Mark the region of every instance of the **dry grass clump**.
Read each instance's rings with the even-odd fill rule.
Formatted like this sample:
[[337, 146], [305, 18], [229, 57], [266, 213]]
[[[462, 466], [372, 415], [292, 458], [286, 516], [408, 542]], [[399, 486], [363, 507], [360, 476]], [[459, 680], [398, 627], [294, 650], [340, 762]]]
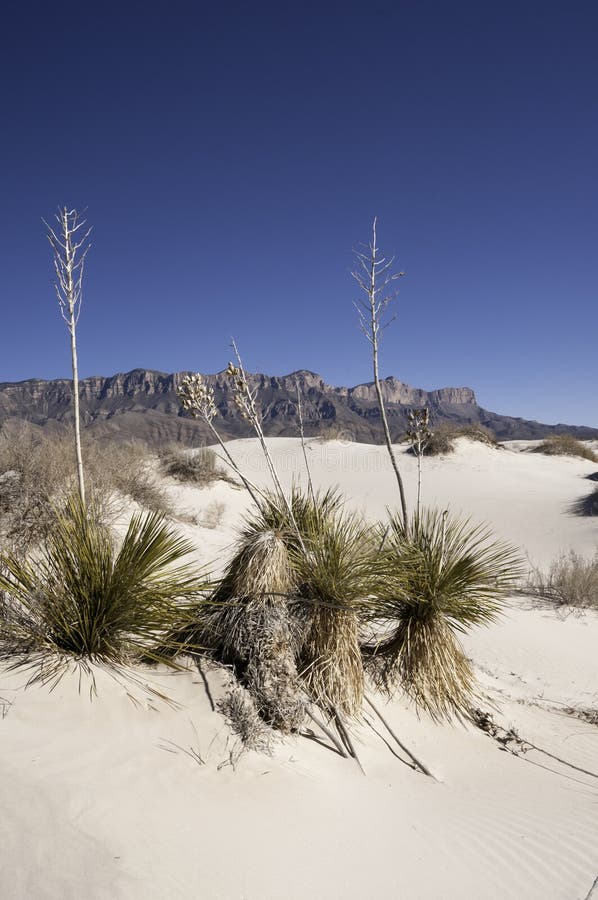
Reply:
[[[76, 468], [71, 439], [68, 435], [48, 433], [30, 426], [24, 425], [14, 429], [3, 428], [0, 434], [0, 542], [25, 552], [30, 546], [39, 542], [48, 534], [54, 520], [54, 506], [68, 495], [76, 483]], [[116, 494], [129, 497], [146, 509], [165, 514], [172, 513], [166, 497], [151, 475], [146, 447], [136, 444], [100, 444], [84, 434], [83, 448], [89, 492], [96, 512], [105, 517], [117, 511]]]
[[549, 436], [540, 444], [531, 451], [548, 455], [562, 455], [583, 458], [594, 462], [598, 462], [598, 457], [591, 449], [571, 435], [566, 433]]
[[63, 509], [55, 514], [53, 526], [42, 549], [26, 561], [11, 555], [0, 556], [0, 589], [3, 593], [0, 644], [3, 655], [16, 657], [17, 665], [39, 664], [37, 678], [50, 680], [60, 677], [69, 662], [104, 663], [114, 666], [128, 665], [142, 657], [147, 660], [161, 661], [165, 658], [156, 649], [158, 641], [180, 621], [189, 605], [205, 589], [205, 583], [192, 568], [180, 561], [193, 550], [157, 513], [134, 516], [118, 551], [111, 532], [90, 509], [84, 507], [78, 495], [71, 495]]
[[368, 613], [377, 636], [367, 648], [371, 656], [369, 663], [374, 677], [380, 687], [392, 694], [400, 685], [415, 703], [437, 720], [467, 715], [476, 695], [475, 680], [471, 665], [460, 645], [457, 635], [474, 625], [487, 624], [498, 615], [503, 595], [514, 586], [522, 570], [516, 552], [506, 544], [491, 541], [489, 531], [448, 517], [445, 513], [427, 511], [406, 527], [396, 518], [392, 519], [379, 559], [380, 579], [376, 595], [371, 601]]
[[[431, 432], [430, 436], [422, 452], [426, 456], [430, 456], [445, 455], [454, 452], [454, 441], [456, 436], [453, 429], [445, 427], [440, 427]], [[411, 448], [408, 452], [413, 452]]]
[[244, 749], [268, 754], [272, 753], [272, 730], [267, 727], [260, 715], [254, 698], [250, 692], [239, 683], [233, 681], [226, 694], [217, 704], [218, 710], [224, 715], [231, 730], [239, 736]]
[[495, 448], [500, 446], [496, 439], [495, 435], [492, 430], [480, 424], [471, 423], [466, 425], [460, 426], [455, 430], [455, 437], [465, 437], [471, 440], [479, 442]]
[[237, 483], [226, 472], [218, 467], [218, 459], [216, 453], [210, 447], [202, 447], [191, 451], [183, 450], [175, 446], [167, 449], [160, 454], [161, 472], [182, 482], [204, 486], [219, 480], [223, 480]]
[[598, 550], [593, 558], [586, 558], [572, 550], [569, 554], [563, 555], [554, 561], [546, 573], [536, 569], [530, 575], [527, 586], [529, 592], [558, 606], [569, 606], [581, 609], [598, 609]]
[[322, 423], [317, 430], [315, 436], [321, 442], [333, 441], [354, 442], [354, 433], [350, 428], [346, 428], [333, 421], [328, 424]]
[[469, 424], [457, 427], [448, 425], [441, 426], [432, 431], [423, 449], [423, 455], [428, 456], [447, 455], [455, 451], [454, 441], [460, 437], [465, 437], [471, 440], [479, 442], [495, 448], [500, 446], [491, 430], [480, 424]]

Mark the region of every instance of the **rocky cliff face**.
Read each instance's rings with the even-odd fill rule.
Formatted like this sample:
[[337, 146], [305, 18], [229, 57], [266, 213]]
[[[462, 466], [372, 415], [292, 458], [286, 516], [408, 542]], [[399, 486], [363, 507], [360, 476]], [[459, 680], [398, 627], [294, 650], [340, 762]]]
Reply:
[[[81, 414], [84, 424], [98, 434], [125, 439], [138, 438], [154, 444], [170, 440], [195, 441], [205, 438], [203, 425], [183, 415], [176, 394], [176, 388], [184, 373], [167, 374], [150, 370], [136, 369], [130, 372], [107, 377], [94, 376], [80, 381]], [[297, 384], [301, 392], [306, 434], [322, 433], [333, 427], [358, 441], [381, 443], [383, 439], [374, 383], [362, 384], [351, 388], [330, 386], [316, 373], [303, 370], [284, 376], [250, 375], [251, 387], [256, 387], [266, 433], [273, 435], [297, 435]], [[429, 392], [409, 386], [391, 376], [382, 382], [382, 390], [393, 438], [405, 432], [407, 410], [413, 407], [429, 406], [432, 422], [437, 426], [444, 422], [462, 424], [479, 422], [492, 428], [499, 438], [535, 438], [565, 427], [580, 437], [598, 437], [598, 430], [563, 426], [545, 426], [538, 423], [496, 415], [479, 408], [472, 389], [448, 387]], [[0, 383], [0, 423], [9, 420], [26, 420], [41, 426], [57, 426], [72, 419], [72, 383], [68, 380], [30, 380], [17, 383]], [[224, 437], [246, 436], [252, 432], [239, 416], [226, 375], [222, 372], [204, 377], [214, 389], [219, 415], [216, 424]]]

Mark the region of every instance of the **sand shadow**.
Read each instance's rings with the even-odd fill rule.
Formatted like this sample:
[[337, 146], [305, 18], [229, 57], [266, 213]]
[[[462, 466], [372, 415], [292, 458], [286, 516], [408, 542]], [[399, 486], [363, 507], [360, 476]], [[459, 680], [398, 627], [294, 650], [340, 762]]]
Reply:
[[572, 503], [569, 511], [572, 515], [587, 517], [594, 516], [598, 516], [598, 486], [588, 495], [580, 498]]

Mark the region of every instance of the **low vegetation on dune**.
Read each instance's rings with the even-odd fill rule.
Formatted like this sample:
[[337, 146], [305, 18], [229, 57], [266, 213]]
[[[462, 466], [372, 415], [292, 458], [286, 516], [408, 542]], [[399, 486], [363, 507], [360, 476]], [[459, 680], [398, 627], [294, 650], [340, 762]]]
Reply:
[[[76, 463], [69, 434], [47, 432], [33, 426], [24, 425], [17, 428], [3, 428], [0, 432], [0, 544], [24, 551], [45, 538], [52, 527], [56, 507], [73, 489], [77, 483]], [[139, 443], [99, 443], [83, 433], [82, 445], [85, 456], [88, 487], [96, 512], [105, 518], [118, 512], [123, 507], [118, 498], [129, 498], [145, 509], [168, 515], [172, 510], [165, 493], [151, 473], [147, 448]]]
[[186, 615], [188, 607], [206, 587], [205, 583], [184, 560], [193, 549], [189, 543], [179, 537], [157, 512], [133, 516], [119, 548], [109, 529], [94, 512], [93, 506], [84, 506], [79, 495], [68, 497], [63, 509], [55, 512], [51, 530], [42, 549], [27, 559], [8, 554], [0, 555], [0, 652], [23, 666], [34, 666], [34, 678], [44, 680], [58, 679], [70, 663], [125, 666], [141, 659], [160, 661], [168, 658], [157, 649], [158, 640]]
[[528, 580], [527, 589], [530, 593], [560, 607], [574, 607], [580, 609], [598, 609], [598, 551], [591, 559], [572, 551], [557, 559], [545, 573], [537, 568], [533, 570]]
[[170, 445], [162, 450], [160, 454], [160, 465], [162, 473], [184, 483], [189, 483], [201, 486], [205, 486], [221, 480], [236, 484], [228, 472], [220, 467], [218, 458], [214, 450], [209, 447], [203, 447], [196, 449], [183, 449], [175, 445]]
[[[268, 751], [273, 733], [304, 733], [308, 719], [342, 756], [358, 760], [348, 724], [360, 719], [366, 702], [417, 770], [430, 774], [389, 727], [367, 693], [370, 682], [389, 695], [400, 692], [437, 721], [470, 716], [479, 696], [473, 669], [460, 644], [459, 634], [474, 626], [488, 624], [499, 614], [502, 600], [521, 574], [518, 555], [510, 546], [494, 541], [485, 529], [421, 506], [422, 456], [450, 452], [455, 438], [463, 436], [497, 446], [492, 434], [480, 426], [430, 431], [428, 410], [411, 410], [408, 439], [418, 458], [417, 503], [409, 511], [400, 467], [391, 439], [378, 372], [379, 343], [386, 325], [392, 262], [378, 254], [375, 222], [372, 243], [357, 258], [356, 282], [363, 294], [357, 305], [361, 326], [371, 347], [374, 381], [386, 444], [398, 490], [397, 510], [377, 524], [347, 511], [338, 491], [315, 491], [306, 450], [299, 387], [296, 406], [307, 485], [284, 489], [264, 436], [256, 388], [251, 386], [234, 340], [235, 361], [225, 370], [231, 392], [242, 417], [252, 425], [265, 459], [271, 489], [256, 485], [243, 472], [213, 423], [218, 414], [213, 389], [197, 374], [184, 377], [177, 390], [184, 412], [203, 421], [229, 470], [221, 472], [212, 448], [191, 453], [169, 447], [160, 460], [162, 474], [203, 487], [223, 477], [243, 486], [253, 502], [221, 579], [211, 584], [184, 561], [192, 549], [162, 517], [169, 509], [140, 447], [97, 446], [80, 433], [77, 403], [75, 439], [35, 431], [0, 435], [0, 652], [15, 665], [34, 666], [34, 678], [56, 680], [73, 661], [91, 671], [96, 663], [117, 668], [140, 662], [176, 661], [181, 656], [205, 657], [228, 669], [230, 685], [218, 708], [248, 748]], [[107, 511], [115, 496], [128, 496], [153, 512], [134, 516], [120, 546], [107, 526]], [[50, 241], [56, 255], [69, 246], [72, 214], [64, 209], [58, 220], [65, 231], [62, 242]], [[78, 301], [64, 278], [66, 309]], [[72, 331], [74, 385], [76, 389], [76, 356]], [[551, 586], [563, 576], [551, 573]], [[74, 263], [67, 253], [65, 272]]]
[[561, 455], [581, 458], [594, 462], [598, 462], [598, 457], [594, 451], [576, 438], [569, 434], [565, 433], [552, 435], [543, 440], [537, 447], [533, 448], [532, 452], [548, 455]]
[[451, 517], [445, 512], [427, 510], [407, 524], [394, 517], [383, 531], [381, 527], [377, 590], [364, 609], [375, 630], [367, 648], [369, 669], [378, 685], [390, 695], [401, 687], [418, 707], [437, 719], [449, 719], [454, 716], [467, 717], [477, 696], [476, 683], [472, 667], [459, 643], [458, 635], [473, 626], [490, 623], [500, 614], [502, 598], [514, 588], [522, 573], [518, 555], [511, 546], [492, 540], [489, 530]]
[[[425, 456], [432, 456], [447, 455], [455, 451], [455, 440], [463, 436], [470, 440], [482, 443], [495, 448], [500, 446], [491, 430], [482, 425], [472, 424], [464, 426], [458, 426], [442, 425], [431, 431], [428, 439], [421, 452]], [[411, 447], [409, 452], [415, 452]]]

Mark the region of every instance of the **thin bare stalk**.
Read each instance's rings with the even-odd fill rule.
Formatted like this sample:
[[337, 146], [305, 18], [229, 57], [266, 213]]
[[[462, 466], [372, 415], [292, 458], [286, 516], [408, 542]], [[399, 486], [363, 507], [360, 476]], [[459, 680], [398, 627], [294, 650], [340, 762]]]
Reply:
[[264, 493], [244, 475], [224, 443], [218, 431], [214, 425], [213, 420], [218, 412], [215, 402], [213, 389], [205, 384], [200, 373], [184, 377], [177, 389], [177, 394], [184, 410], [188, 412], [195, 418], [200, 418], [207, 426], [224, 453], [225, 461], [239, 477], [258, 507], [261, 499], [265, 499]]
[[410, 442], [412, 450], [417, 458], [418, 473], [417, 492], [416, 516], [419, 521], [421, 506], [422, 461], [424, 452], [432, 435], [428, 428], [429, 422], [429, 411], [426, 407], [422, 409], [413, 409], [409, 411], [408, 416], [409, 427], [407, 431], [407, 437]]
[[81, 445], [78, 362], [76, 336], [76, 327], [78, 322], [82, 300], [82, 284], [86, 257], [91, 245], [88, 239], [92, 231], [91, 227], [79, 235], [76, 234], [86, 225], [86, 221], [76, 209], [69, 210], [66, 206], [59, 209], [55, 217], [59, 227], [55, 229], [42, 219], [47, 229], [47, 237], [52, 249], [55, 274], [55, 289], [62, 317], [70, 333], [73, 386], [75, 449], [79, 490], [81, 501], [85, 506], [85, 483]]
[[427, 767], [408, 749], [398, 737], [387, 721], [368, 696], [366, 695], [365, 699], [375, 713], [386, 728], [389, 733], [393, 738], [404, 753], [406, 753], [413, 762], [420, 770], [424, 774], [434, 779], [434, 777]]
[[230, 362], [226, 372], [233, 381], [236, 389], [235, 401], [242, 415], [252, 426], [260, 442], [277, 494], [285, 507], [302, 549], [306, 552], [304, 542], [290, 503], [283, 488], [267, 446], [264, 433], [261, 424], [261, 418], [255, 404], [255, 397], [256, 391], [252, 391], [249, 385], [244, 367], [234, 337], [231, 342], [237, 362], [236, 366]]
[[340, 736], [348, 751], [350, 756], [354, 758], [363, 775], [367, 775], [355, 750], [352, 740], [339, 712], [333, 708], [333, 713], [336, 726]]
[[298, 381], [296, 381], [297, 403], [297, 410], [299, 425], [302, 451], [308, 480], [308, 488], [312, 501], [315, 502], [315, 495], [307, 453], [305, 441], [304, 426], [300, 389]]
[[377, 237], [376, 232], [377, 218], [373, 223], [373, 237], [366, 253], [354, 252], [359, 268], [352, 272], [353, 277], [368, 299], [356, 301], [355, 306], [359, 315], [361, 328], [371, 346], [375, 388], [382, 422], [386, 446], [397, 481], [399, 490], [404, 528], [408, 525], [407, 507], [403, 481], [393, 448], [379, 377], [379, 343], [381, 334], [395, 318], [383, 323], [384, 315], [394, 295], [385, 293], [392, 282], [402, 276], [402, 272], [393, 274], [390, 270], [394, 261], [394, 257], [387, 259], [378, 255]]
[[342, 757], [347, 758], [348, 754], [344, 747], [331, 730], [316, 716], [308, 709], [306, 709], [306, 713], [311, 720], [315, 723], [334, 745], [336, 749]]

